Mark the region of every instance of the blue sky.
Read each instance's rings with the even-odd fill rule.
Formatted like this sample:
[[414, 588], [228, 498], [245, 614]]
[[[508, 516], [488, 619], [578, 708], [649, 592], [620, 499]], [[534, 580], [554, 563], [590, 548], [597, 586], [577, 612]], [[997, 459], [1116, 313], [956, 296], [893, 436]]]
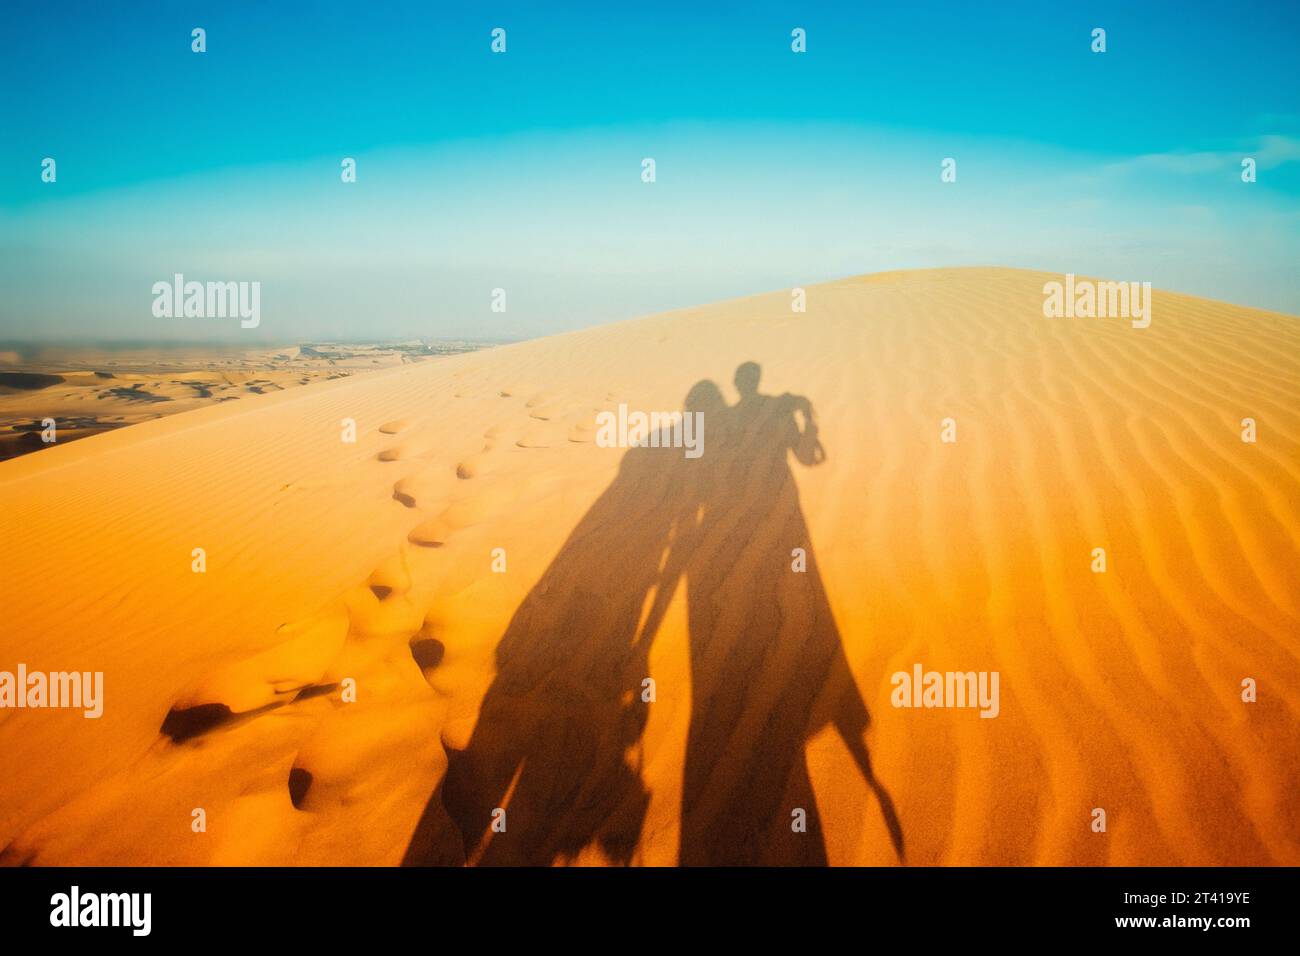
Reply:
[[[519, 337], [880, 269], [972, 264], [1010, 265], [1151, 281], [1158, 286], [1300, 314], [1300, 86], [1295, 71], [1300, 4], [1272, 3], [976, 3], [423, 3], [12, 3], [0, 35], [0, 339], [226, 338], [232, 340], [425, 336]], [[214, 320], [155, 319], [150, 285], [179, 271], [191, 279], [260, 280], [264, 321], [255, 331]], [[1257, 157], [1259, 182], [1240, 182], [1241, 157]], [[957, 158], [958, 182], [940, 183], [939, 161]], [[340, 183], [339, 161], [357, 159], [358, 183]], [[807, 29], [808, 53], [790, 52], [790, 29]], [[490, 30], [507, 29], [507, 54], [490, 53]], [[641, 158], [656, 158], [658, 182], [640, 182]], [[1090, 30], [1107, 29], [1107, 53], [1090, 52]], [[190, 30], [206, 28], [208, 52], [191, 53]], [[494, 287], [508, 290], [506, 314], [488, 309]], [[40, 182], [40, 161], [57, 159], [57, 183]]]

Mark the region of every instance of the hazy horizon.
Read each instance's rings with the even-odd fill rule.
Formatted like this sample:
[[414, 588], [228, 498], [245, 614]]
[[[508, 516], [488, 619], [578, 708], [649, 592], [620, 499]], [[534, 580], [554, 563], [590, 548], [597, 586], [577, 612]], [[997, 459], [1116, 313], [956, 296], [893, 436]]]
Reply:
[[[0, 77], [11, 90], [39, 75], [42, 95], [9, 103], [11, 134], [0, 149], [0, 338], [33, 342], [183, 339], [240, 343], [444, 338], [516, 340], [779, 289], [894, 269], [993, 265], [1151, 282], [1155, 287], [1277, 311], [1300, 314], [1300, 103], [1289, 45], [1300, 11], [1249, 3], [1224, 20], [1209, 3], [1048, 10], [1013, 2], [992, 13], [939, 2], [890, 11], [753, 5], [743, 18], [696, 9], [685, 20], [579, 4], [556, 12], [507, 3], [488, 11], [436, 10], [402, 2], [382, 11], [349, 8], [209, 9], [148, 5], [129, 31], [103, 8], [63, 4], [76, 15], [53, 18], [46, 7], [19, 8], [1, 45]], [[152, 286], [180, 274], [192, 282], [260, 282], [261, 322], [154, 316]], [[492, 28], [507, 29], [507, 52], [490, 52]], [[792, 28], [807, 30], [807, 53], [791, 53]], [[1090, 31], [1107, 29], [1107, 52], [1090, 51]], [[206, 29], [206, 53], [191, 52], [191, 28]], [[1258, 182], [1241, 182], [1242, 158], [1257, 161]], [[943, 159], [956, 159], [957, 181], [940, 182]], [[57, 181], [41, 181], [43, 158], [57, 160]], [[340, 180], [343, 159], [356, 160], [356, 183]], [[645, 157], [656, 160], [656, 182], [641, 181]], [[506, 311], [492, 311], [495, 289], [506, 290]]]

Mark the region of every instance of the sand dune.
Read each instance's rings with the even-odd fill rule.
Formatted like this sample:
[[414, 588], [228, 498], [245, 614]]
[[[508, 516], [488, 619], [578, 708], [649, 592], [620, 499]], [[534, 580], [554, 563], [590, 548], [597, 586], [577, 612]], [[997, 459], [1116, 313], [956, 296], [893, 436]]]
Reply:
[[[994, 268], [877, 274], [809, 288], [805, 315], [783, 291], [205, 407], [0, 464], [1, 668], [104, 671], [104, 717], [54, 710], [0, 710], [0, 862], [54, 864], [741, 863], [924, 864], [1300, 864], [1300, 719], [1300, 320], [1157, 290], [1149, 329], [1118, 320], [1044, 318], [1043, 274]], [[918, 664], [937, 671], [998, 671], [1000, 713], [892, 707], [890, 675]], [[704, 410], [704, 454], [693, 462], [678, 448], [606, 448], [595, 440], [599, 411], [683, 409]], [[757, 395], [738, 403], [732, 374], [746, 361], [762, 366]], [[1243, 678], [1257, 681], [1258, 702], [1242, 702]], [[1258, 441], [1241, 441], [1245, 417], [1258, 422]], [[1092, 832], [1094, 807], [1107, 811], [1106, 833]], [[1105, 548], [1107, 571], [1093, 573], [1093, 548]], [[805, 549], [807, 571], [792, 571], [792, 549]], [[192, 571], [193, 549], [205, 549], [206, 573]], [[957, 441], [941, 442], [942, 420], [952, 418]]]
[[[187, 346], [115, 349], [62, 347], [39, 348], [26, 361], [16, 353], [0, 352], [0, 461], [51, 447], [41, 436], [52, 418], [58, 443], [66, 443], [103, 432], [210, 405], [361, 372], [419, 361], [432, 356], [471, 350], [481, 346], [462, 342], [410, 342], [384, 345], [354, 343], [253, 349]], [[22, 371], [5, 370], [22, 363]]]

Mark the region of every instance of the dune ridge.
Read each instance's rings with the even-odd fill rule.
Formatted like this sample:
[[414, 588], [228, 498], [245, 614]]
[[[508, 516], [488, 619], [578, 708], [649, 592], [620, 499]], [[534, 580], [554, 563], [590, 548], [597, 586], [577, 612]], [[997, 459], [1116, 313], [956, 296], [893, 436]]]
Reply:
[[[862, 698], [873, 786], [840, 723], [816, 718], [799, 742], [825, 860], [833, 864], [1300, 864], [1296, 696], [1300, 678], [1300, 328], [1297, 318], [1156, 290], [1152, 325], [1042, 316], [1044, 273], [984, 268], [887, 273], [809, 287], [807, 313], [792, 315], [788, 290], [654, 316], [188, 411], [0, 464], [0, 591], [6, 612], [0, 667], [105, 671], [105, 714], [95, 722], [67, 712], [0, 710], [0, 862], [56, 864], [328, 864], [544, 862], [675, 864], [680, 855], [699, 624], [685, 586], [663, 582], [673, 556], [648, 531], [681, 490], [633, 467], [635, 452], [596, 444], [596, 414], [618, 406], [675, 411], [698, 382], [715, 381], [730, 404], [739, 365], [760, 364], [762, 394], [806, 397], [826, 460], [789, 465], [808, 542], [788, 540], [785, 526], [734, 529], [698, 550], [734, 570], [712, 583], [711, 628], [732, 643], [760, 633], [783, 637], [745, 678], [752, 700], [783, 700], [805, 663], [787, 635], [834, 626], [847, 670], [799, 698], [811, 714], [831, 713], [845, 693]], [[470, 791], [443, 792], [483, 735], [526, 731], [553, 771], [521, 770], [503, 804], [550, 819], [552, 840], [478, 840]], [[889, 675], [919, 663], [938, 671], [999, 671], [1001, 714], [891, 707]], [[818, 611], [802, 579], [780, 577], [771, 605], [754, 601], [772, 553], [809, 548], [830, 614]], [[789, 726], [765, 726], [752, 704], [711, 747], [742, 756]], [[738, 469], [722, 494], [760, 515], [777, 486], [765, 471]], [[656, 680], [654, 703], [608, 701], [625, 679], [582, 669], [582, 655]], [[754, 773], [739, 756], [714, 774], [704, 795], [734, 792]], [[599, 642], [618, 627], [637, 633], [650, 620], [654, 632], [629, 652]], [[792, 795], [758, 775], [787, 832]], [[530, 683], [559, 675], [573, 699], [539, 698]], [[609, 720], [574, 737], [555, 733], [594, 714]], [[803, 862], [796, 846], [753, 862]], [[1240, 440], [1244, 417], [1258, 421], [1258, 442]], [[1240, 700], [1245, 677], [1258, 681], [1258, 702]], [[1107, 833], [1090, 830], [1096, 807], [1107, 810]], [[191, 571], [192, 549], [206, 550], [207, 572]], [[1090, 570], [1095, 547], [1106, 549], [1106, 573]], [[356, 443], [342, 441], [345, 419], [356, 421]], [[958, 440], [939, 441], [950, 417]]]

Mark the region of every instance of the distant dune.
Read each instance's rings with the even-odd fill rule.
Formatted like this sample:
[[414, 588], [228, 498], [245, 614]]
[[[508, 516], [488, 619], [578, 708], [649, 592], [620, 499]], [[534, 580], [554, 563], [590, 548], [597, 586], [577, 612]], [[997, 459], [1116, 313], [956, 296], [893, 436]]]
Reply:
[[[951, 269], [866, 276], [808, 288], [805, 314], [784, 291], [212, 405], [0, 463], [1, 670], [104, 671], [104, 716], [57, 710], [0, 710], [0, 862], [55, 864], [736, 863], [927, 864], [1300, 864], [1300, 703], [1300, 319], [1156, 290], [1149, 329], [1118, 319], [1044, 318], [1043, 284], [1060, 276], [1004, 269]], [[891, 676], [919, 665], [940, 672], [998, 672], [1001, 700], [993, 720], [972, 709], [893, 707]], [[599, 413], [702, 411], [703, 454], [692, 460], [681, 447], [601, 448]]]
[[[435, 346], [415, 342], [392, 345], [310, 345], [244, 350], [228, 347], [171, 346], [123, 348], [59, 347], [32, 348], [33, 355], [22, 371], [0, 371], [0, 461], [52, 447], [45, 438], [52, 420], [56, 442], [66, 443], [110, 430], [201, 407], [332, 378], [476, 348], [471, 343], [446, 343]], [[23, 362], [17, 352], [0, 352], [0, 366]]]

